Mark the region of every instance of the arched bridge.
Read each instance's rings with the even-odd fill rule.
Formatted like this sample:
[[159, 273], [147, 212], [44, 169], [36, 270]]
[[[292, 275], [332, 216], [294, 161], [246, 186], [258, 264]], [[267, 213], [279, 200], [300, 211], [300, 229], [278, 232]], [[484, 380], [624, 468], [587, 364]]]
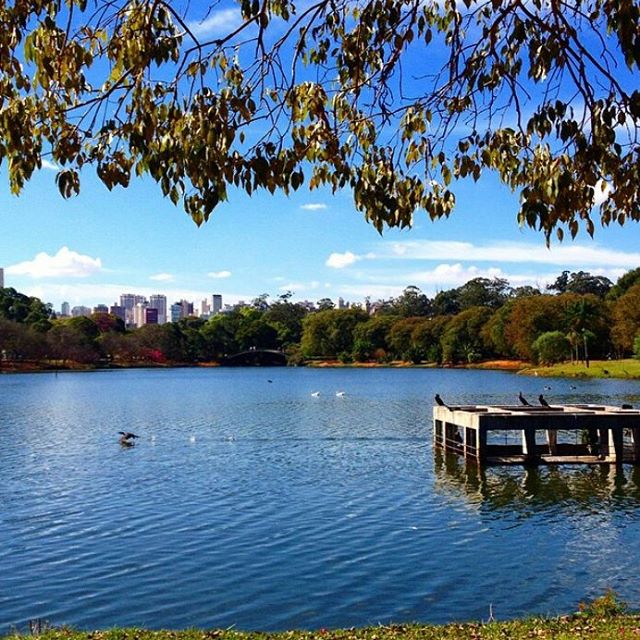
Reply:
[[228, 356], [223, 360], [222, 364], [228, 366], [285, 366], [287, 363], [285, 353], [279, 350], [263, 349], [251, 349]]

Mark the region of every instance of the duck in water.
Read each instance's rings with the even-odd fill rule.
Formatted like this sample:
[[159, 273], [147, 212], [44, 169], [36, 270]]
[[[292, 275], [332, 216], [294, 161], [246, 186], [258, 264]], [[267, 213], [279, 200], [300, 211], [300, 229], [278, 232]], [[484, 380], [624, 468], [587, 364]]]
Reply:
[[130, 432], [119, 431], [120, 437], [119, 441], [122, 446], [134, 446], [134, 439], [136, 439], [140, 436]]

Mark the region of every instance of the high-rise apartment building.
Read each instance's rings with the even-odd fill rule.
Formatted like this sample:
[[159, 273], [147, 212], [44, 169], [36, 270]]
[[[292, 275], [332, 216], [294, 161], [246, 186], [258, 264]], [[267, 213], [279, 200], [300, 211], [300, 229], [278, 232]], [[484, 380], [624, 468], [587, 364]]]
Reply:
[[66, 301], [62, 303], [61, 308], [61, 316], [66, 317], [70, 316], [70, 304]]
[[146, 322], [146, 310], [148, 307], [148, 303], [144, 302], [138, 302], [133, 309], [133, 322], [134, 326], [138, 328], [143, 326]]
[[212, 314], [214, 315], [220, 313], [223, 307], [222, 299], [222, 295], [218, 294], [212, 294]]
[[2, 268], [0, 268], [0, 288], [4, 288], [4, 269]]
[[125, 308], [119, 305], [112, 305], [109, 310], [110, 313], [116, 317], [122, 320], [123, 323], [126, 323]]
[[141, 303], [146, 303], [146, 298], [143, 296], [135, 294], [125, 293], [127, 294], [121, 294], [120, 299], [120, 306], [124, 307], [125, 311], [125, 324], [128, 326], [135, 326], [134, 309], [135, 305]]
[[151, 295], [149, 299], [149, 309], [157, 309], [157, 324], [163, 324], [167, 322], [167, 300], [165, 295], [158, 294], [156, 295]]
[[71, 315], [74, 317], [78, 317], [82, 316], [89, 317], [92, 312], [91, 308], [84, 306], [80, 305], [78, 306], [74, 306], [71, 310]]

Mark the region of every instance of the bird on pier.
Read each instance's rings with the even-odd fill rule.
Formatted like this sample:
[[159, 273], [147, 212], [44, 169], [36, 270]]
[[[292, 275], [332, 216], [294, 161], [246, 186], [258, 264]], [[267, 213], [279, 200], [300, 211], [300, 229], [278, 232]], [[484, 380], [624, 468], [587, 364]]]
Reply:
[[541, 406], [548, 407], [550, 406], [546, 399], [544, 398], [543, 394], [540, 394], [538, 399]]
[[121, 436], [119, 441], [121, 445], [126, 446], [132, 446], [135, 444], [132, 440], [139, 438], [139, 436], [131, 432], [127, 432], [119, 431], [120, 436]]
[[524, 396], [521, 391], [520, 391], [518, 396], [519, 400], [523, 406], [532, 406]]
[[621, 407], [623, 409], [633, 409], [633, 405], [625, 403], [626, 404], [622, 404]]
[[444, 407], [449, 408], [448, 406], [442, 399], [438, 393], [436, 393], [434, 398], [437, 405]]

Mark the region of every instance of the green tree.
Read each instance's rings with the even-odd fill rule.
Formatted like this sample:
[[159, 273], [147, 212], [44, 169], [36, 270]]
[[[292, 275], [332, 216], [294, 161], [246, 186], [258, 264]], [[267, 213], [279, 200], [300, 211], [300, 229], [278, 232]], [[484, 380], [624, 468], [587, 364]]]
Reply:
[[451, 319], [451, 316], [436, 316], [436, 317], [425, 319], [415, 325], [411, 335], [413, 347], [417, 353], [421, 354], [423, 358], [430, 362], [441, 363], [443, 358], [442, 347], [442, 337]]
[[577, 0], [573, 2], [443, 2], [439, 0], [322, 0], [309, 4], [294, 0], [240, 1], [227, 31], [207, 37], [198, 21], [216, 17], [217, 3], [175, 3], [164, 0], [53, 0], [0, 4], [0, 75], [3, 79], [0, 127], [0, 160], [6, 160], [11, 191], [18, 193], [47, 155], [61, 167], [55, 180], [65, 198], [80, 191], [80, 167], [93, 166], [106, 187], [128, 186], [132, 176], [148, 175], [200, 225], [227, 196], [231, 185], [252, 194], [256, 189], [292, 191], [307, 183], [309, 187], [350, 188], [356, 206], [376, 228], [411, 225], [416, 210], [425, 210], [432, 219], [449, 215], [455, 203], [452, 179], [478, 179], [487, 169], [520, 195], [519, 223], [541, 230], [548, 238], [554, 229], [577, 234], [580, 225], [593, 234], [593, 202], [602, 197], [598, 215], [603, 224], [640, 219], [640, 162], [637, 129], [640, 118], [640, 92], [638, 88], [640, 13], [636, 1]]
[[482, 338], [482, 330], [491, 315], [491, 310], [486, 307], [471, 307], [452, 318], [447, 325], [441, 339], [443, 360], [447, 362], [461, 362], [470, 363], [480, 360], [489, 353]]
[[542, 364], [551, 364], [564, 361], [571, 354], [571, 347], [565, 335], [560, 331], [552, 331], [541, 334], [533, 343], [532, 348], [536, 361]]
[[293, 303], [289, 301], [289, 296], [280, 296], [279, 300], [271, 304], [269, 308], [264, 314], [264, 320], [276, 330], [278, 345], [283, 348], [300, 342], [302, 334], [302, 322], [308, 311], [304, 306], [298, 303]]
[[353, 331], [354, 346], [353, 347], [353, 358], [358, 361], [366, 361], [375, 357], [377, 359], [384, 359], [389, 351], [388, 335], [390, 330], [397, 318], [392, 316], [384, 315], [373, 317], [356, 325]]
[[385, 306], [385, 313], [392, 315], [406, 318], [422, 316], [429, 316], [433, 314], [433, 305], [430, 299], [416, 286], [407, 286], [399, 297], [392, 300]]
[[512, 294], [512, 290], [506, 279], [500, 278], [495, 278], [491, 279], [479, 277], [467, 282], [456, 290], [456, 296], [460, 310], [464, 310], [476, 306], [482, 306], [496, 309], [502, 306]]
[[303, 354], [307, 357], [314, 357], [321, 356], [334, 357], [340, 354], [351, 354], [353, 350], [353, 331], [358, 324], [368, 319], [367, 313], [360, 309], [331, 309], [310, 314], [303, 320], [303, 332], [301, 346]]
[[413, 338], [414, 330], [423, 322], [424, 318], [417, 317], [405, 318], [399, 320], [393, 324], [388, 333], [388, 341], [392, 354], [395, 358], [410, 362], [418, 363], [423, 359], [424, 355], [419, 345], [415, 343]]
[[607, 278], [603, 276], [594, 276], [587, 272], [582, 271], [576, 272], [563, 271], [561, 275], [551, 284], [547, 286], [547, 290], [554, 291], [558, 293], [592, 294], [601, 297], [605, 297], [612, 287], [612, 282]]
[[518, 298], [513, 300], [508, 315], [504, 320], [503, 335], [512, 352], [518, 357], [524, 360], [532, 360], [534, 356], [532, 346], [535, 340], [545, 332], [564, 329], [564, 317], [566, 302], [562, 297], [547, 294], [530, 297]]
[[616, 300], [613, 305], [612, 312], [613, 325], [611, 330], [612, 338], [614, 344], [619, 353], [624, 355], [632, 353], [636, 336], [640, 333], [640, 283], [629, 288], [626, 293]]
[[608, 293], [608, 299], [615, 300], [626, 293], [631, 287], [640, 283], [640, 267], [627, 272], [620, 277]]
[[0, 363], [4, 360], [12, 361], [39, 360], [45, 355], [46, 349], [46, 339], [44, 334], [33, 327], [26, 324], [12, 321], [0, 316]]
[[50, 320], [52, 316], [51, 304], [46, 304], [37, 298], [28, 296], [17, 291], [13, 288], [0, 288], [0, 317], [17, 322], [28, 324], [40, 331], [47, 331], [51, 325]]

